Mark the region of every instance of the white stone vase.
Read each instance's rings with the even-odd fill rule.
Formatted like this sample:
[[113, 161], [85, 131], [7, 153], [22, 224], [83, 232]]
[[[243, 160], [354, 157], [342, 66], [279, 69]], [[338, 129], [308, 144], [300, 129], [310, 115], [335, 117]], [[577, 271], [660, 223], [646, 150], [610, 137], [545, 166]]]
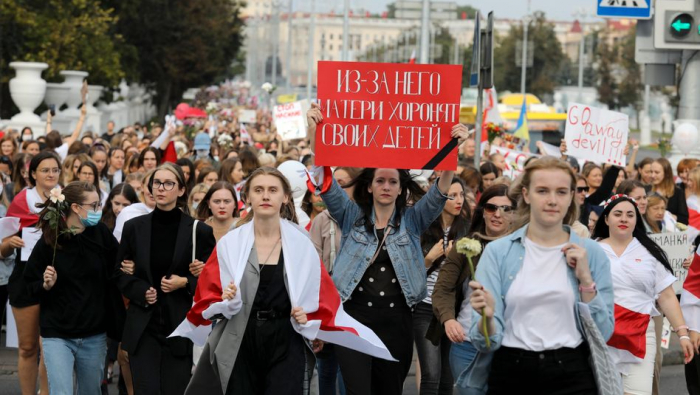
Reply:
[[68, 108], [65, 112], [78, 112], [78, 106], [81, 105], [82, 100], [80, 91], [82, 87], [83, 81], [88, 75], [88, 73], [84, 71], [65, 70], [58, 73], [65, 78], [63, 85], [70, 88], [67, 100], [66, 101]]
[[70, 88], [62, 84], [64, 83], [47, 83], [46, 89], [46, 93], [44, 101], [48, 106], [55, 106], [57, 112], [62, 105], [66, 103], [68, 96], [70, 92]]
[[104, 86], [90, 85], [88, 87], [88, 97], [87, 101], [88, 107], [88, 111], [93, 113], [98, 111], [94, 104], [100, 99]]
[[28, 124], [41, 122], [40, 117], [33, 112], [43, 102], [46, 91], [46, 81], [42, 79], [41, 75], [42, 71], [48, 68], [48, 64], [37, 62], [12, 62], [8, 65], [16, 70], [16, 76], [9, 83], [11, 97], [15, 104], [21, 111], [10, 119], [14, 123], [24, 123]]

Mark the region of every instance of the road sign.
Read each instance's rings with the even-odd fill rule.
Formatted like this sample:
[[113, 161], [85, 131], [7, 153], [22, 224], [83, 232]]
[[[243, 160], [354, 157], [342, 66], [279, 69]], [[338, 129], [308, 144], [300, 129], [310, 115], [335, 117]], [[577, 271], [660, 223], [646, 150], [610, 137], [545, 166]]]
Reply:
[[598, 0], [597, 12], [597, 16], [601, 17], [618, 18], [643, 19], [651, 19], [652, 13], [651, 0]]

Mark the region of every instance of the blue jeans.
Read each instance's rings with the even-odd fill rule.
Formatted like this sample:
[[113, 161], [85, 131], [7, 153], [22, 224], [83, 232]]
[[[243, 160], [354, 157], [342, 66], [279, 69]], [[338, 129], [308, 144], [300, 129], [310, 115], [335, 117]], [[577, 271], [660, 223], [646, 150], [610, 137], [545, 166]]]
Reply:
[[[345, 387], [332, 343], [326, 343], [323, 354], [321, 355], [317, 355], [317, 363], [319, 386], [319, 395], [344, 395], [346, 394]], [[336, 382], [337, 384], [338, 391], [336, 391]]]
[[426, 334], [434, 315], [432, 305], [424, 302], [421, 302], [417, 304], [413, 313], [413, 326], [415, 343], [420, 365], [421, 374], [420, 395], [449, 395], [453, 394], [453, 377], [450, 371], [449, 364], [449, 352], [451, 345], [449, 339], [444, 334], [440, 340], [440, 344], [436, 346], [429, 340], [425, 338]]
[[[449, 361], [453, 376], [456, 382], [465, 370], [473, 369], [473, 364], [476, 358], [477, 352], [476, 348], [468, 341], [460, 343], [453, 343], [450, 349]], [[487, 393], [474, 388], [468, 388], [457, 383], [456, 387], [460, 395], [484, 395]]]
[[106, 334], [102, 333], [91, 337], [74, 339], [52, 338], [42, 338], [42, 343], [49, 384], [49, 389], [52, 394], [73, 394], [73, 373], [75, 370], [77, 381], [77, 395], [92, 395], [101, 393], [101, 383], [103, 375], [104, 364], [107, 350]]

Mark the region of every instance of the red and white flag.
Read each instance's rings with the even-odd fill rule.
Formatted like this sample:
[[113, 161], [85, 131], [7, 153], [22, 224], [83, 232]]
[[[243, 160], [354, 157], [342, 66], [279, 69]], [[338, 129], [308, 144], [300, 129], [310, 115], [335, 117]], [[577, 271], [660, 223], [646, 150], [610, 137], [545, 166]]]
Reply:
[[689, 216], [689, 223], [688, 221], [689, 229], [689, 236], [693, 237], [700, 233], [700, 200], [696, 194], [687, 199], [687, 204]]
[[240, 123], [240, 133], [241, 141], [243, 142], [247, 142], [251, 146], [255, 143], [243, 123]]
[[416, 53], [415, 48], [412, 52], [411, 56], [408, 63], [411, 64], [415, 64], [416, 62]]
[[[280, 220], [282, 248], [288, 284], [289, 297], [294, 307], [302, 307], [307, 314], [308, 322], [302, 326], [290, 317], [294, 330], [309, 340], [317, 339], [336, 344], [382, 359], [395, 361], [386, 347], [374, 332], [354, 319], [344, 311], [340, 297], [334, 284], [324, 267], [313, 244], [303, 230], [289, 221]], [[237, 228], [221, 238], [206, 264], [199, 278], [193, 305], [186, 318], [170, 336], [180, 336], [189, 338], [197, 345], [204, 345], [211, 330], [211, 317], [221, 314], [228, 319], [239, 313], [243, 305], [240, 291], [232, 300], [222, 300], [222, 284], [227, 285], [232, 281], [240, 290], [240, 285], [250, 252], [254, 243], [254, 223], [250, 222]]]
[[694, 257], [683, 285], [683, 289], [681, 293], [681, 298], [680, 303], [684, 319], [690, 330], [700, 332], [700, 249], [694, 255]]

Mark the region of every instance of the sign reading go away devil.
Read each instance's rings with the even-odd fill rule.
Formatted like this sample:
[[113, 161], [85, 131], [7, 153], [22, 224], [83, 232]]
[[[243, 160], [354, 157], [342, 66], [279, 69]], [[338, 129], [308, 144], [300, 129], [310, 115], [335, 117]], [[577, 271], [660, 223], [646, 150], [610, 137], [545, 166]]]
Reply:
[[320, 61], [318, 65], [318, 97], [323, 119], [316, 132], [316, 165], [385, 168], [455, 170], [457, 163], [456, 141], [451, 138], [451, 127], [459, 122], [462, 65], [427, 65]]

